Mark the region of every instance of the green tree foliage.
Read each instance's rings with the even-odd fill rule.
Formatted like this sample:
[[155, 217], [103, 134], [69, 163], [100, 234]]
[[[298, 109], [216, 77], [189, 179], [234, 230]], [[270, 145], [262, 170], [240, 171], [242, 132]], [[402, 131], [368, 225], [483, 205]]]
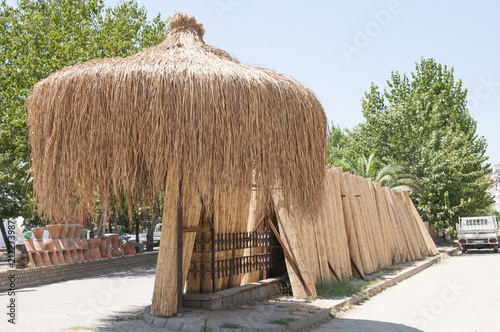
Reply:
[[485, 139], [476, 134], [476, 123], [469, 113], [466, 103], [467, 90], [463, 88], [460, 80], [455, 80], [452, 69], [437, 63], [434, 59], [422, 59], [410, 77], [392, 71], [391, 79], [387, 81], [388, 86], [382, 94], [376, 85], [372, 85], [369, 91], [362, 100], [364, 122], [347, 132], [348, 140], [343, 148], [345, 155], [356, 155], [360, 157], [365, 154], [374, 153], [385, 163], [395, 162], [405, 166], [409, 173], [422, 183], [424, 190], [422, 194], [414, 194], [413, 198], [423, 219], [435, 222], [450, 222], [460, 216], [472, 215], [477, 211], [483, 209], [492, 204], [492, 198], [486, 193], [489, 183], [490, 165], [486, 163], [488, 158], [485, 154], [487, 145]]
[[402, 165], [397, 164], [393, 162], [386, 164], [384, 164], [375, 158], [375, 154], [372, 153], [368, 158], [364, 155], [360, 156], [355, 164], [346, 159], [340, 159], [335, 164], [342, 167], [344, 171], [348, 171], [353, 174], [367, 178], [371, 178], [373, 181], [381, 183], [381, 185], [389, 187], [395, 191], [410, 191], [416, 193], [421, 193], [421, 185], [419, 181], [407, 173]]
[[346, 153], [345, 148], [348, 143], [348, 139], [349, 139], [344, 130], [343, 130], [338, 126], [336, 126], [332, 123], [331, 125], [327, 147], [327, 163], [331, 165], [339, 166], [341, 165], [337, 165], [337, 161], [341, 160], [341, 159], [345, 158]]
[[164, 40], [167, 26], [158, 14], [152, 21], [147, 21], [147, 14], [144, 8], [139, 6], [135, 0], [124, 0], [112, 8], [105, 8], [103, 0], [19, 0], [16, 7], [11, 7], [3, 0], [0, 4], [0, 218], [22, 214], [30, 215], [31, 189], [29, 183], [29, 146], [25, 107], [25, 100], [35, 83], [63, 67], [96, 58], [128, 56], [146, 47], [154, 45]]

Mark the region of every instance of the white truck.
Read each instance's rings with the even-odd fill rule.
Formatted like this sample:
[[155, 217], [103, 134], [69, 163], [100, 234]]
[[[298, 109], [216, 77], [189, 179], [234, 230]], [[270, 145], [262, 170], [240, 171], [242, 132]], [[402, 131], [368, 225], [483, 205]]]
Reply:
[[466, 253], [468, 249], [475, 249], [492, 248], [496, 254], [498, 251], [500, 228], [499, 221], [496, 216], [487, 216], [483, 217], [467, 217], [459, 218], [459, 222], [457, 225], [458, 242], [463, 253]]

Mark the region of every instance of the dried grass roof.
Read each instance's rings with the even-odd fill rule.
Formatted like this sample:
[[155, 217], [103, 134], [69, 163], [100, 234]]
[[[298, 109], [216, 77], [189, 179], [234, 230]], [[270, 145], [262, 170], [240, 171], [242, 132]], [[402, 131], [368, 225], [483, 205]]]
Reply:
[[169, 19], [170, 34], [162, 43], [125, 58], [97, 59], [61, 69], [35, 85], [26, 105], [30, 130], [33, 184], [38, 210], [48, 218], [70, 218], [74, 212], [74, 197], [93, 203], [96, 192], [107, 199], [111, 194], [153, 199], [162, 191], [166, 194], [179, 188], [165, 188], [166, 174], [172, 172], [195, 183], [210, 202], [214, 185], [221, 183], [251, 188], [253, 184], [265, 189], [278, 185], [282, 186], [290, 200], [303, 206], [314, 207], [322, 193], [326, 145], [326, 118], [321, 105], [312, 92], [294, 80], [270, 70], [242, 64], [222, 50], [206, 45], [203, 40], [204, 28], [190, 14], [178, 13]]

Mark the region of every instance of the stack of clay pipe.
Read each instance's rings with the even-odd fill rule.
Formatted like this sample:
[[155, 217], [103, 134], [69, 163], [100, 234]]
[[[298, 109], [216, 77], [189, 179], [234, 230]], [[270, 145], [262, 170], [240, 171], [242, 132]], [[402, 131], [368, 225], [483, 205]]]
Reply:
[[130, 241], [124, 244], [118, 235], [104, 236], [100, 238], [86, 239], [86, 233], [87, 231], [82, 224], [76, 223], [71, 224], [51, 224], [46, 227], [49, 233], [49, 238], [43, 238], [45, 227], [32, 228], [33, 238], [25, 239], [26, 248], [28, 253], [29, 261], [28, 267], [39, 267], [75, 263], [120, 256], [136, 254], [135, 245], [135, 241]]

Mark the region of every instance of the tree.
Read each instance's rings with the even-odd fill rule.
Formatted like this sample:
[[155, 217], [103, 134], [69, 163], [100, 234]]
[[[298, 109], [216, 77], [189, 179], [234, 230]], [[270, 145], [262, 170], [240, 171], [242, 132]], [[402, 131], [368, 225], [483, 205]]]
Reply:
[[347, 144], [348, 138], [344, 130], [341, 129], [340, 126], [335, 126], [332, 121], [329, 136], [327, 147], [327, 164], [339, 166], [340, 165], [336, 165], [336, 162], [346, 157], [345, 148]]
[[151, 220], [151, 222], [147, 232], [147, 237], [146, 250], [149, 251], [153, 251], [154, 247], [154, 234], [156, 226], [156, 224], [160, 216], [160, 206], [161, 206], [159, 201], [155, 201], [152, 211]]
[[379, 88], [373, 84], [362, 100], [364, 122], [347, 133], [346, 154], [361, 155], [374, 152], [384, 163], [395, 162], [404, 166], [410, 174], [420, 180], [424, 188], [423, 193], [412, 196], [423, 219], [435, 222], [440, 221], [450, 223], [459, 216], [470, 215], [492, 204], [492, 199], [486, 193], [489, 182], [485, 180], [490, 171], [490, 165], [486, 163], [488, 158], [485, 154], [487, 144], [485, 138], [477, 136], [475, 120], [470, 116], [466, 103], [467, 90], [462, 87], [462, 82], [454, 78], [453, 71], [431, 59], [422, 59], [410, 77], [393, 72], [384, 93], [379, 92]]
[[367, 178], [371, 178], [375, 182], [379, 182], [383, 186], [389, 187], [395, 191], [409, 191], [417, 193], [421, 193], [421, 185], [419, 181], [410, 175], [406, 173], [403, 166], [392, 162], [385, 165], [376, 159], [373, 153], [369, 157], [363, 156], [359, 157], [356, 163], [351, 162], [346, 159], [340, 159], [335, 164], [342, 167], [344, 171], [348, 171], [353, 174]]
[[167, 26], [158, 14], [151, 22], [147, 20], [146, 9], [138, 6], [136, 0], [124, 0], [112, 8], [104, 8], [104, 0], [19, 0], [16, 7], [11, 7], [3, 0], [0, 4], [0, 218], [22, 215], [28, 216], [32, 213], [31, 200], [31, 190], [29, 178], [29, 144], [25, 108], [25, 100], [34, 84], [60, 68], [90, 59], [131, 55], [146, 47], [154, 45], [164, 40]]

